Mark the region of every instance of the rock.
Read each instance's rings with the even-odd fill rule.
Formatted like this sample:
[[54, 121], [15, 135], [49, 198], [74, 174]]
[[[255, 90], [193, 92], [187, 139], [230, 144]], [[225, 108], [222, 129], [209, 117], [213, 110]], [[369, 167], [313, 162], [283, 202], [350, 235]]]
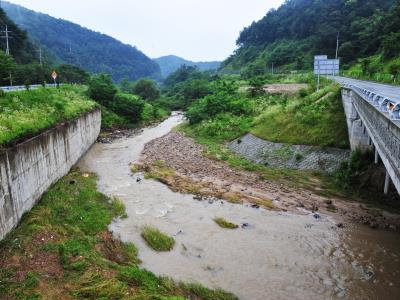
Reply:
[[142, 179], [140, 178], [138, 178], [137, 177], [136, 182], [138, 182], [138, 183], [142, 181]]
[[180, 230], [172, 236], [176, 237], [178, 235], [184, 233], [182, 232], [184, 231]]
[[321, 217], [318, 213], [314, 213], [313, 216], [314, 218], [318, 220], [319, 219], [321, 219]]
[[256, 204], [252, 204], [251, 207], [254, 208], [259, 209], [260, 207], [260, 206]]
[[372, 227], [372, 229], [376, 229], [380, 226], [375, 222], [371, 221], [369, 225], [371, 229]]
[[250, 226], [250, 224], [248, 223], [244, 223], [240, 226], [243, 228], [246, 228]]

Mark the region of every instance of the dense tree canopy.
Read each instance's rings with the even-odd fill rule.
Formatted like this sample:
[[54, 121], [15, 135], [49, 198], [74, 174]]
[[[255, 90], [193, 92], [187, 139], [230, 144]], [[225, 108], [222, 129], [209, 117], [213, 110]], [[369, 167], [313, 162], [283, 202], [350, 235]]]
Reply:
[[141, 79], [134, 85], [133, 90], [132, 89], [133, 94], [140, 96], [142, 99], [152, 101], [158, 99], [160, 96], [160, 91], [154, 81], [149, 79]]
[[394, 0], [291, 0], [287, 0], [280, 8], [269, 11], [265, 17], [245, 28], [241, 33], [237, 41], [238, 49], [224, 64], [224, 69], [239, 69], [245, 67], [250, 70], [253, 75], [257, 75], [257, 71], [264, 71], [269, 68], [271, 63], [275, 63], [276, 66], [291, 65], [293, 69], [311, 68], [313, 56], [319, 54], [326, 54], [332, 57], [335, 55], [337, 34], [340, 33], [340, 44], [339, 55], [344, 63], [352, 62], [358, 59], [380, 53], [384, 53], [388, 57], [398, 56], [400, 24], [400, 0]]
[[[10, 32], [9, 35], [10, 36], [9, 41], [10, 53], [14, 59], [18, 63], [27, 63], [32, 62], [35, 56], [35, 49], [32, 43], [28, 39], [26, 32], [20, 29], [6, 14], [4, 10], [0, 7], [0, 31], [5, 31], [6, 24]], [[6, 39], [1, 37], [0, 42], [0, 50], [5, 51], [6, 49]], [[1, 34], [4, 36], [4, 33]]]
[[142, 77], [152, 77], [156, 78], [160, 77], [160, 69], [157, 63], [153, 61], [134, 47], [124, 44], [117, 40], [111, 37], [82, 27], [78, 25], [64, 20], [53, 18], [47, 15], [35, 12], [10, 3], [3, 3], [3, 6], [9, 17], [15, 21], [19, 26], [28, 32], [30, 36], [39, 42], [51, 52], [59, 63], [64, 63], [78, 66], [92, 73], [109, 73], [116, 82], [127, 76], [130, 80], [136, 80]]

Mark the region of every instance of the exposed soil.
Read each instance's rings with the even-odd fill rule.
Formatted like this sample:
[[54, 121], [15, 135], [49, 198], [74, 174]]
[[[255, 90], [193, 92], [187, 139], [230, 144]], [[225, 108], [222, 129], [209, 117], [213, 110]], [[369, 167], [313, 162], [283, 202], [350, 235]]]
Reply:
[[318, 212], [334, 216], [338, 221], [338, 226], [342, 228], [344, 222], [353, 221], [365, 224], [373, 228], [387, 229], [395, 231], [400, 231], [400, 216], [381, 210], [367, 208], [358, 202], [353, 202], [347, 199], [331, 198], [321, 196], [312, 191], [301, 188], [290, 187], [284, 184], [263, 179], [257, 172], [250, 172], [231, 168], [227, 163], [210, 159], [204, 156], [202, 146], [197, 144], [191, 139], [180, 133], [173, 132], [152, 141], [145, 146], [138, 167], [147, 172], [151, 176], [158, 179], [169, 186], [172, 190], [190, 193], [198, 195], [198, 199], [211, 198], [223, 199], [231, 202], [249, 204], [256, 208], [260, 206], [271, 209], [307, 214], [314, 212], [316, 218], [319, 218]]
[[288, 94], [292, 95], [297, 93], [298, 92], [302, 89], [307, 89], [309, 85], [305, 84], [268, 84], [270, 85], [265, 85], [264, 88], [265, 92], [272, 94]]
[[24, 281], [28, 273], [31, 272], [39, 273], [43, 276], [49, 278], [63, 278], [64, 272], [59, 259], [59, 255], [41, 249], [45, 244], [50, 242], [53, 243], [60, 239], [55, 233], [44, 231], [34, 236], [26, 249], [25, 255], [22, 256], [14, 254], [14, 250], [12, 246], [17, 247], [21, 247], [19, 239], [13, 241], [14, 244], [9, 248], [3, 248], [2, 257], [0, 260], [0, 268], [16, 270], [11, 279], [14, 282], [18, 283]]

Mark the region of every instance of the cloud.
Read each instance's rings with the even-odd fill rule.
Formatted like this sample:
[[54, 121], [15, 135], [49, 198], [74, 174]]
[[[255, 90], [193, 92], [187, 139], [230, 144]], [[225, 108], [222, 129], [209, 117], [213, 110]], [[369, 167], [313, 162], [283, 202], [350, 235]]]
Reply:
[[235, 42], [241, 30], [252, 22], [263, 17], [269, 9], [279, 6], [284, 0], [144, 0], [112, 0], [86, 0], [82, 1], [70, 0], [10, 0], [10, 2], [24, 6], [30, 9], [68, 20], [86, 27], [112, 36], [126, 43], [136, 46], [150, 57], [156, 57], [173, 54], [197, 61], [222, 60], [229, 56], [235, 49]]

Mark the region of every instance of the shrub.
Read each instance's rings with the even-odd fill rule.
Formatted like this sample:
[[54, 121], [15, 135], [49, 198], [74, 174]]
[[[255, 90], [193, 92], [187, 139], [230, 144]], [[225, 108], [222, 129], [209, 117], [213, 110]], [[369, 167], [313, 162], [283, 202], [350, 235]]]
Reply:
[[135, 122], [139, 121], [145, 104], [143, 100], [136, 96], [128, 94], [118, 93], [114, 96], [113, 102], [109, 104], [109, 108], [114, 112], [121, 116], [125, 117], [131, 122]]
[[212, 118], [220, 113], [226, 113], [230, 112], [234, 115], [247, 115], [251, 113], [253, 109], [250, 101], [244, 97], [239, 95], [232, 95], [224, 91], [220, 91], [212, 95], [207, 96], [199, 101], [192, 104], [188, 109], [187, 116], [191, 124], [199, 123], [203, 120]]
[[137, 82], [133, 88], [133, 92], [135, 95], [139, 95], [142, 99], [152, 101], [158, 99], [160, 96], [160, 92], [156, 85], [154, 81], [149, 79], [142, 79]]
[[105, 106], [108, 107], [114, 98], [117, 92], [117, 89], [112, 80], [111, 76], [106, 74], [98, 74], [100, 75], [93, 76], [89, 82], [88, 94], [92, 99]]

